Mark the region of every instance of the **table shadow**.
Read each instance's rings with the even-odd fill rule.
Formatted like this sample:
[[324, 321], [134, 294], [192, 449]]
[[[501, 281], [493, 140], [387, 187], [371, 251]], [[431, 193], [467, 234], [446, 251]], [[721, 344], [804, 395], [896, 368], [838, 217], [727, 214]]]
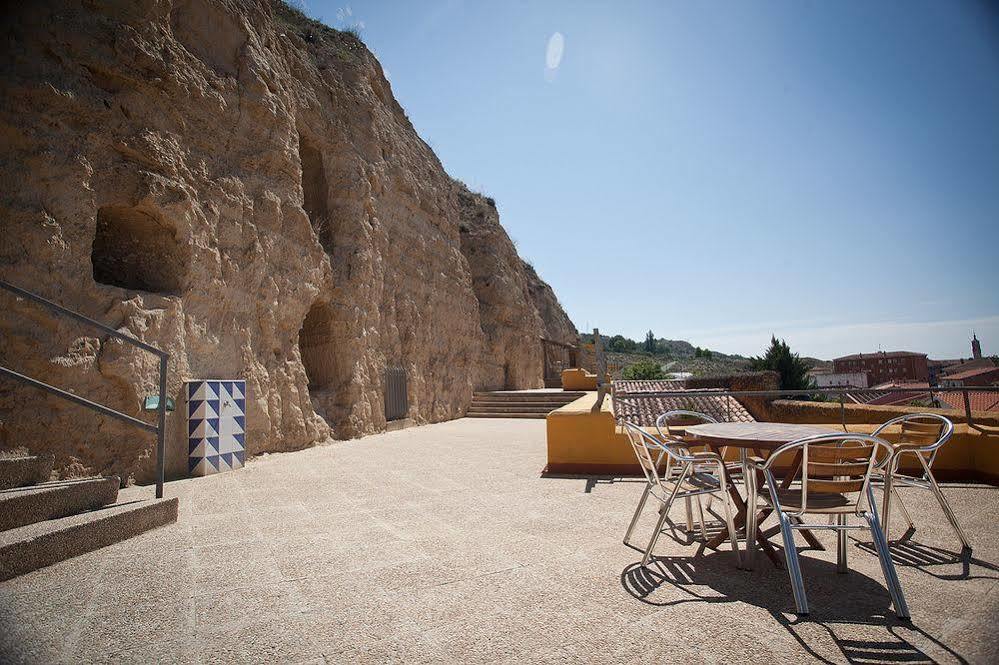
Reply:
[[[798, 626], [822, 626], [848, 662], [863, 663], [892, 661], [901, 662], [931, 662], [935, 661], [907, 637], [907, 633], [917, 641], [931, 642], [961, 663], [966, 660], [949, 647], [908, 621], [898, 619], [891, 606], [890, 597], [883, 582], [853, 570], [845, 574], [837, 574], [835, 563], [809, 557], [801, 557], [801, 566], [811, 613], [808, 617], [798, 617], [794, 612], [794, 602], [789, 579], [785, 571], [775, 570], [759, 556], [754, 571], [744, 571], [736, 569], [731, 553], [706, 550], [704, 555], [655, 557], [645, 569], [638, 563], [630, 564], [621, 572], [621, 585], [637, 601], [660, 607], [677, 607], [692, 603], [744, 603], [765, 609], [782, 625], [810, 656], [822, 662], [833, 662], [822, 656], [809, 641], [813, 638], [796, 630]], [[884, 630], [884, 634], [874, 639], [855, 639], [856, 632], [869, 633], [863, 626]]]

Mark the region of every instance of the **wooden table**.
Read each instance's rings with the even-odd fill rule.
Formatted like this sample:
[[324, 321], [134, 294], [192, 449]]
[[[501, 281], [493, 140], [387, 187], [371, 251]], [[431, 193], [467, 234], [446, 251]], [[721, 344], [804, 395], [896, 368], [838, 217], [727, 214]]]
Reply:
[[[740, 449], [741, 456], [745, 456], [747, 450], [754, 450], [758, 456], [766, 456], [780, 445], [805, 437], [826, 434], [843, 434], [837, 430], [809, 425], [757, 422], [725, 422], [721, 423], [709, 423], [684, 427], [687, 440], [693, 445], [705, 445], [717, 452], [726, 447], [735, 447]], [[737, 529], [745, 525], [748, 506], [725, 470], [728, 489], [738, 511], [734, 521]], [[762, 532], [757, 530], [757, 543], [778, 568], [783, 567], [783, 563], [772, 545]], [[801, 454], [799, 450], [794, 457], [781, 483], [781, 489], [787, 489], [795, 479], [801, 466]], [[728, 538], [728, 529], [723, 527], [722, 532], [707, 543], [709, 547], [716, 548]], [[802, 530], [800, 532], [810, 545], [820, 549], [825, 549], [810, 531]], [[773, 510], [767, 508], [760, 513], [756, 524], [760, 525]]]

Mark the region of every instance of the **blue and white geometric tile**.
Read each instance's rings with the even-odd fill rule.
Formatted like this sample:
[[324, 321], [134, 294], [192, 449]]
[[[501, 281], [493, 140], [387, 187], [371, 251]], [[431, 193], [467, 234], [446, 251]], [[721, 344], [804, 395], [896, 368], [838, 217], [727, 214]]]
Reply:
[[188, 403], [189, 472], [193, 475], [206, 475], [241, 468], [245, 462], [245, 435], [246, 393], [245, 381], [198, 380], [187, 382], [186, 394]]

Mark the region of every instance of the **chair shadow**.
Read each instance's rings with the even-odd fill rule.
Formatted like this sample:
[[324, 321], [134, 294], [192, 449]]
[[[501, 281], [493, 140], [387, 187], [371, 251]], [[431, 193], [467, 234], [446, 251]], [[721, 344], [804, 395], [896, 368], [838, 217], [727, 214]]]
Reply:
[[[787, 572], [770, 569], [764, 557], [758, 556], [755, 571], [738, 571], [730, 552], [705, 550], [694, 556], [675, 556], [655, 557], [646, 569], [634, 562], [621, 572], [621, 584], [630, 595], [641, 602], [659, 607], [673, 607], [691, 603], [744, 603], [765, 609], [780, 623], [811, 657], [821, 662], [833, 662], [822, 656], [795, 627], [803, 625], [822, 626], [847, 661], [857, 663], [894, 661], [901, 662], [934, 662], [932, 658], [906, 637], [907, 632], [919, 636], [920, 640], [931, 642], [960, 662], [967, 662], [960, 655], [910, 622], [897, 618], [891, 606], [889, 594], [883, 583], [853, 569], [845, 575], [837, 574], [835, 563], [803, 556], [801, 561], [811, 612], [807, 618], [794, 615], [794, 601]], [[886, 632], [884, 639], [855, 639], [849, 636], [850, 626], [881, 626]], [[844, 593], [844, 581], [850, 593]], [[683, 595], [676, 599], [676, 590]]]
[[[983, 574], [973, 575], [971, 569], [973, 565], [985, 570], [999, 573], [999, 566], [973, 557], [970, 551], [955, 552], [926, 544], [910, 539], [914, 530], [910, 530], [903, 538], [890, 544], [892, 559], [896, 566], [916, 569], [937, 579], [950, 581], [961, 580], [986, 579], [999, 580], [999, 575], [989, 575]], [[854, 540], [854, 544], [858, 549], [876, 556], [876, 549], [871, 541]], [[960, 572], [951, 573], [934, 570], [935, 567], [952, 566], [961, 564]]]

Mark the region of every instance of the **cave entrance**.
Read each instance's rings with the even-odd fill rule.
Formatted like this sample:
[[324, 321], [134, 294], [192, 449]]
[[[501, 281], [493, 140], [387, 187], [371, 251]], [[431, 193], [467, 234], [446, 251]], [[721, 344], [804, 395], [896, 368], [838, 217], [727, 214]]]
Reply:
[[323, 247], [329, 251], [332, 246], [333, 229], [328, 202], [329, 194], [327, 177], [322, 154], [308, 138], [299, 132], [299, 142], [298, 147], [302, 171], [303, 207], [309, 218], [312, 226]]
[[177, 294], [184, 290], [188, 260], [187, 252], [177, 241], [173, 231], [151, 213], [132, 207], [111, 206], [98, 209], [95, 237], [93, 241], [91, 258], [94, 278], [97, 282], [126, 289], [171, 294]]
[[299, 334], [299, 347], [302, 360], [308, 379], [310, 391], [322, 390], [335, 385], [338, 373], [337, 356], [337, 346], [334, 334], [335, 313], [328, 303], [318, 302], [313, 304], [305, 318]]

